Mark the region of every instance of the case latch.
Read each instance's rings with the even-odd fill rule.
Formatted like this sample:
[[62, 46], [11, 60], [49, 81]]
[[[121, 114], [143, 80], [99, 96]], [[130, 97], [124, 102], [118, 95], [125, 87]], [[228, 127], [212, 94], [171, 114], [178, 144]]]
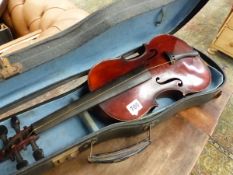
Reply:
[[11, 64], [9, 60], [5, 57], [0, 57], [0, 67], [1, 65], [0, 72], [0, 79], [6, 79], [11, 77], [15, 75], [20, 73], [22, 70], [22, 65], [19, 63], [17, 63]]
[[74, 148], [68, 150], [59, 155], [52, 159], [53, 165], [56, 166], [57, 166], [65, 162], [66, 161], [74, 158], [77, 157], [78, 153], [79, 153], [79, 149], [78, 147], [74, 147]]

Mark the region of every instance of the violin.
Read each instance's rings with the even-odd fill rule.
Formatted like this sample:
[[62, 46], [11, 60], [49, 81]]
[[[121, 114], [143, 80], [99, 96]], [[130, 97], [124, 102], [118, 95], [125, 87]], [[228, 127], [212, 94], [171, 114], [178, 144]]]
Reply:
[[209, 69], [202, 60], [197, 52], [185, 42], [171, 35], [161, 35], [151, 40], [148, 44], [144, 45], [144, 52], [138, 56], [128, 60], [122, 57], [118, 59], [108, 59], [94, 66], [90, 71], [88, 75], [88, 84], [90, 91], [95, 91], [117, 78], [139, 67], [143, 67], [145, 70], [149, 71], [152, 77], [151, 79], [116, 96], [98, 105], [104, 113], [111, 118], [121, 121], [126, 121], [135, 120], [141, 118], [153, 108], [158, 106], [155, 100], [162, 93], [170, 91], [181, 92], [183, 96], [202, 91], [207, 88], [211, 81], [211, 74]]
[[[168, 92], [179, 92], [184, 96], [205, 90], [209, 85], [211, 81], [211, 73], [208, 67], [200, 57], [199, 53], [182, 40], [170, 35], [161, 35], [156, 37], [146, 44], [138, 51], [137, 55], [132, 57], [132, 54], [128, 54], [117, 59], [108, 59], [96, 65], [89, 71], [88, 78], [88, 85], [90, 92], [79, 99], [39, 120], [28, 126], [20, 128], [20, 123], [17, 117], [11, 117], [11, 125], [17, 135], [9, 138], [7, 136], [8, 129], [3, 125], [0, 125], [0, 139], [3, 143], [3, 147], [0, 150], [0, 162], [9, 159], [17, 161], [16, 169], [20, 169], [28, 165], [28, 161], [24, 160], [20, 152], [30, 144], [33, 151], [33, 156], [36, 161], [44, 158], [43, 150], [36, 144], [40, 133], [68, 119], [86, 111], [98, 105], [101, 110], [110, 118], [119, 121], [128, 121], [140, 119], [153, 108], [159, 106], [156, 102], [156, 98], [163, 93]], [[132, 59], [125, 59], [129, 57]]]

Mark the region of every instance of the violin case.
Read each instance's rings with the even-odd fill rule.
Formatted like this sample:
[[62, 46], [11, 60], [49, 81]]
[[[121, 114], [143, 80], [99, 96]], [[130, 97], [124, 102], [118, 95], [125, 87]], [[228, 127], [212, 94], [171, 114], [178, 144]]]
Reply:
[[[11, 64], [21, 63], [22, 68], [21, 72], [13, 77], [0, 81], [0, 115], [60, 85], [71, 81], [75, 78], [85, 76], [90, 68], [102, 60], [109, 58], [118, 58], [123, 55], [128, 55], [138, 51], [143, 44], [148, 42], [157, 35], [167, 33], [172, 34], [178, 30], [186, 23], [206, 4], [208, 0], [121, 0], [95, 12], [82, 21], [58, 34], [8, 55], [7, 57]], [[164, 97], [157, 99], [158, 107], [141, 119], [128, 122], [116, 122], [112, 123], [108, 121], [102, 120], [94, 116], [93, 121], [98, 128], [93, 130], [87, 127], [80, 116], [75, 116], [39, 134], [39, 138], [36, 143], [43, 149], [45, 157], [39, 161], [35, 161], [32, 156], [32, 151], [30, 146], [25, 150], [21, 150], [22, 157], [29, 162], [28, 166], [20, 170], [16, 170], [16, 162], [9, 160], [2, 161], [0, 164], [1, 175], [14, 174], [37, 174], [61, 162], [74, 153], [80, 152], [90, 147], [90, 146], [111, 138], [131, 136], [144, 132], [179, 111], [189, 107], [203, 103], [215, 97], [221, 92], [221, 88], [225, 81], [225, 75], [219, 66], [207, 56], [200, 52], [201, 56], [209, 66], [212, 74], [212, 81], [208, 88], [201, 92], [186, 96], [178, 100], [168, 97]], [[85, 93], [87, 88], [85, 82], [79, 87], [46, 102], [39, 104], [15, 114], [19, 118], [21, 127], [30, 125], [40, 119], [67, 105], [73, 101], [80, 98]], [[114, 162], [122, 160], [131, 156], [141, 151], [151, 142], [147, 139], [131, 147], [116, 152], [118, 153], [111, 153], [100, 156], [92, 157], [92, 162]], [[15, 131], [10, 127], [10, 118], [12, 115], [1, 120], [1, 125], [5, 125], [8, 129], [8, 137], [15, 135]]]

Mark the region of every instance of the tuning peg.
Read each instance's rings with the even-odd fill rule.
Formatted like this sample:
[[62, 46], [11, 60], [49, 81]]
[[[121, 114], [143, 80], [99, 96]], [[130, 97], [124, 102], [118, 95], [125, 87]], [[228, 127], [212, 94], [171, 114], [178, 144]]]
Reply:
[[4, 125], [0, 125], [0, 138], [2, 141], [4, 145], [6, 145], [8, 141], [7, 135], [8, 131], [8, 130]]
[[17, 133], [21, 132], [20, 131], [20, 123], [19, 119], [15, 116], [12, 117], [10, 123], [11, 121], [11, 126], [15, 131]]
[[33, 152], [33, 156], [36, 161], [40, 160], [40, 159], [44, 158], [44, 154], [42, 149], [40, 149], [38, 145], [37, 145], [35, 141], [31, 141], [31, 144]]
[[21, 169], [27, 166], [28, 165], [28, 161], [23, 159], [20, 153], [18, 152], [15, 153], [15, 158], [17, 162], [16, 169], [17, 167], [17, 170]]

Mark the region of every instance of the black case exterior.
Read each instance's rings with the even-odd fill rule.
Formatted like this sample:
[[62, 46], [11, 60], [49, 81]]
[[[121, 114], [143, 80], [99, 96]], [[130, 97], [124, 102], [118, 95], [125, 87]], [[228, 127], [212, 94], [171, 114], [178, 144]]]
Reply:
[[[140, 133], [147, 132], [161, 122], [168, 119], [175, 114], [180, 111], [193, 106], [200, 105], [212, 99], [219, 97], [221, 94], [221, 88], [225, 81], [225, 77], [224, 73], [220, 67], [213, 61], [203, 53], [199, 52], [204, 61], [219, 72], [222, 76], [221, 84], [217, 87], [208, 92], [202, 92], [187, 96], [179, 100], [173, 105], [167, 108], [159, 113], [151, 113], [146, 116], [142, 119], [129, 122], [123, 122], [115, 123], [103, 128], [98, 131], [86, 136], [79, 141], [75, 144], [70, 146], [70, 147], [58, 152], [51, 156], [46, 158], [32, 166], [18, 172], [17, 174], [33, 174], [41, 172], [50, 168], [54, 167], [54, 165], [60, 164], [60, 160], [68, 160], [73, 153], [79, 153], [91, 147], [91, 145], [97, 144], [106, 140], [114, 138], [122, 137], [135, 136]], [[130, 148], [126, 148], [125, 150], [121, 150], [117, 151], [118, 156], [111, 159], [105, 160], [94, 159], [94, 163], [111, 163], [121, 161], [142, 151], [150, 144], [150, 139], [145, 139]], [[108, 157], [108, 154], [104, 155]]]

